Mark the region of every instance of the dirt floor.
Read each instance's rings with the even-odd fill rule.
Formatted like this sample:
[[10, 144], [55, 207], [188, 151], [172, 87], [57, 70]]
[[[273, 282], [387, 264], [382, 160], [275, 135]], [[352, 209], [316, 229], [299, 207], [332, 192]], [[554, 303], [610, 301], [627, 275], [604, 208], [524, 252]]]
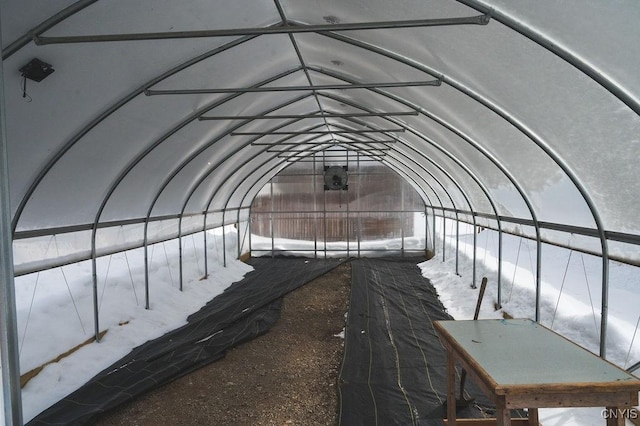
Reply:
[[286, 296], [280, 320], [267, 334], [231, 350], [224, 359], [201, 369], [105, 414], [96, 424], [102, 426], [131, 425], [331, 425], [336, 424], [338, 401], [337, 379], [343, 351], [343, 339], [335, 336], [343, 330], [348, 301], [351, 276], [350, 265], [346, 263]]

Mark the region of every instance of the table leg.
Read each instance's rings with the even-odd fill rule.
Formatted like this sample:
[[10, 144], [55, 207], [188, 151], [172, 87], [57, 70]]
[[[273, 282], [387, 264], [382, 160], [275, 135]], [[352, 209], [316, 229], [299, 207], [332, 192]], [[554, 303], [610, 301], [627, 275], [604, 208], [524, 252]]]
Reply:
[[528, 425], [531, 426], [539, 426], [539, 422], [538, 409], [536, 408], [529, 408], [528, 411]]
[[447, 353], [447, 422], [448, 426], [455, 426], [456, 422], [456, 399], [455, 395], [456, 389], [456, 380], [455, 361], [453, 356], [452, 351], [448, 350]]
[[511, 426], [511, 416], [510, 409], [506, 409], [504, 400], [498, 399], [496, 402], [496, 416], [497, 426]]
[[607, 414], [606, 426], [625, 426], [625, 420], [623, 415], [621, 411], [619, 411], [618, 407], [607, 407], [606, 411], [608, 415]]

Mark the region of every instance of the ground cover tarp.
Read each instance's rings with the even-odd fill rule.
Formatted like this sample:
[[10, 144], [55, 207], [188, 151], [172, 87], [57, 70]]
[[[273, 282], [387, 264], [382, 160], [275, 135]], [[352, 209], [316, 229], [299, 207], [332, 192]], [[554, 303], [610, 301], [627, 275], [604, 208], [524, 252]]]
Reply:
[[[361, 259], [352, 261], [352, 281], [350, 307], [345, 335], [345, 352], [340, 377], [340, 425], [441, 425], [446, 413], [446, 352], [441, 344], [433, 327], [432, 321], [452, 319], [439, 300], [434, 287], [423, 277], [416, 265], [420, 260]], [[475, 403], [459, 410], [458, 417], [473, 418], [482, 417], [482, 412], [491, 413], [492, 405], [479, 389], [467, 380], [465, 388], [467, 398], [475, 398]]]
[[248, 261], [255, 269], [241, 281], [234, 284], [200, 310], [189, 317], [186, 325], [138, 347], [127, 356], [98, 374], [85, 385], [34, 418], [28, 425], [79, 425], [91, 423], [99, 414], [197, 369], [222, 358], [228, 349], [265, 333], [279, 318], [282, 296], [332, 269], [339, 264], [341, 260], [283, 259], [273, 259], [259, 258]]

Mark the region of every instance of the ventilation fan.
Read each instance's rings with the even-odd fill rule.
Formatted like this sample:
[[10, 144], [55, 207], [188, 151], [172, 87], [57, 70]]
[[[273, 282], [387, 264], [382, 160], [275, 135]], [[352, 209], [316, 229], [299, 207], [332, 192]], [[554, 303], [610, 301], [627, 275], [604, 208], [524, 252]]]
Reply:
[[324, 190], [348, 190], [348, 179], [347, 166], [325, 166], [324, 173], [324, 184], [325, 182]]

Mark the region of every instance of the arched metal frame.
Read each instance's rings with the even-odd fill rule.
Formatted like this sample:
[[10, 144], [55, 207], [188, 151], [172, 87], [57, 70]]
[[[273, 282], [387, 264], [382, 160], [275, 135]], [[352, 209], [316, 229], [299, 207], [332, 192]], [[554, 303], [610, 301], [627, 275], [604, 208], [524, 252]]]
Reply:
[[569, 166], [544, 140], [525, 124], [491, 100], [476, 92], [462, 83], [438, 73], [431, 68], [411, 61], [394, 53], [367, 43], [346, 37], [328, 33], [322, 33], [322, 35], [375, 52], [425, 72], [440, 79], [445, 83], [474, 100], [506, 121], [525, 136], [546, 153], [548, 157], [554, 161], [571, 181], [584, 200], [595, 222], [601, 246], [602, 266], [602, 288], [600, 356], [606, 358], [606, 335], [608, 311], [608, 296], [609, 264], [608, 242], [603, 222], [593, 200], [581, 181]]
[[[537, 321], [540, 316], [541, 276], [542, 243], [540, 227], [537, 215], [531, 201], [525, 192], [523, 187], [508, 169], [488, 150], [470, 136], [445, 120], [417, 105], [412, 104], [391, 94], [374, 89], [371, 90], [390, 98], [410, 108], [414, 108], [426, 117], [434, 121], [447, 130], [458, 136], [471, 146], [498, 168], [501, 173], [507, 178], [517, 191], [525, 204], [531, 216], [534, 225], [536, 236], [536, 300], [535, 317]], [[464, 164], [433, 141], [422, 138], [423, 140], [443, 153], [454, 160], [458, 165]], [[500, 282], [501, 277], [502, 249], [502, 233], [500, 229], [499, 234], [499, 268], [498, 279]], [[498, 282], [498, 305], [501, 306], [501, 286]], [[320, 70], [315, 71], [322, 72], [335, 78], [345, 79], [335, 74]], [[492, 203], [498, 224], [500, 224], [500, 218], [495, 207]], [[474, 256], [477, 236], [474, 233]], [[390, 119], [388, 120], [400, 125], [403, 123]], [[340, 102], [346, 102], [344, 99]]]
[[[606, 358], [606, 342], [607, 332], [609, 263], [608, 241], [603, 221], [595, 203], [579, 178], [566, 162], [538, 135], [523, 122], [493, 102], [470, 89], [461, 82], [454, 81], [436, 72], [435, 76], [447, 84], [484, 106], [499, 116], [527, 137], [553, 160], [571, 181], [584, 200], [594, 219], [601, 245], [602, 267], [602, 291], [600, 355]], [[600, 73], [591, 66], [552, 41], [508, 15], [488, 8], [478, 1], [472, 0], [458, 0], [459, 2], [491, 16], [494, 19], [548, 50], [575, 67], [602, 86], [636, 113], [640, 115], [640, 106], [636, 100], [621, 87]], [[14, 234], [21, 214], [33, 193], [48, 172], [54, 167], [58, 160], [93, 128], [145, 90], [162, 80], [218, 52], [225, 51], [260, 35], [247, 35], [179, 66], [154, 79], [108, 108], [83, 129], [69, 140], [61, 150], [56, 153], [33, 181], [19, 205], [11, 227]], [[31, 38], [37, 39], [39, 34], [60, 22], [94, 2], [94, 1], [79, 1], [33, 29], [29, 33], [10, 45], [4, 53], [5, 59], [28, 43]], [[413, 66], [412, 62], [372, 45], [341, 35], [326, 31], [318, 33], [388, 57]], [[539, 224], [531, 205], [523, 192], [506, 168], [499, 166], [500, 170], [515, 186], [530, 210], [535, 227], [538, 251], [537, 279], [540, 280], [541, 241]], [[92, 230], [91, 254], [93, 267], [94, 288], [97, 284], [95, 238], [102, 210], [116, 187], [116, 183], [103, 202], [96, 216]], [[301, 55], [293, 34], [289, 33], [290, 39], [298, 55], [302, 68], [311, 84], [309, 70]], [[275, 1], [283, 23], [292, 24], [286, 17], [280, 3]], [[147, 229], [150, 213], [145, 223], [145, 249], [147, 244]], [[323, 109], [316, 93], [314, 94], [321, 112]], [[430, 74], [431, 68], [420, 66], [422, 70]], [[123, 177], [136, 165], [132, 164], [128, 170], [119, 177]], [[539, 306], [536, 306], [536, 318], [539, 314]], [[536, 297], [539, 301], [539, 284]], [[487, 156], [497, 166], [499, 165], [493, 159]], [[327, 129], [330, 124], [324, 119]], [[205, 231], [206, 229], [206, 209], [205, 211]], [[462, 138], [471, 143], [469, 138]], [[96, 313], [96, 328], [98, 318]], [[181, 221], [184, 208], [180, 216]]]

